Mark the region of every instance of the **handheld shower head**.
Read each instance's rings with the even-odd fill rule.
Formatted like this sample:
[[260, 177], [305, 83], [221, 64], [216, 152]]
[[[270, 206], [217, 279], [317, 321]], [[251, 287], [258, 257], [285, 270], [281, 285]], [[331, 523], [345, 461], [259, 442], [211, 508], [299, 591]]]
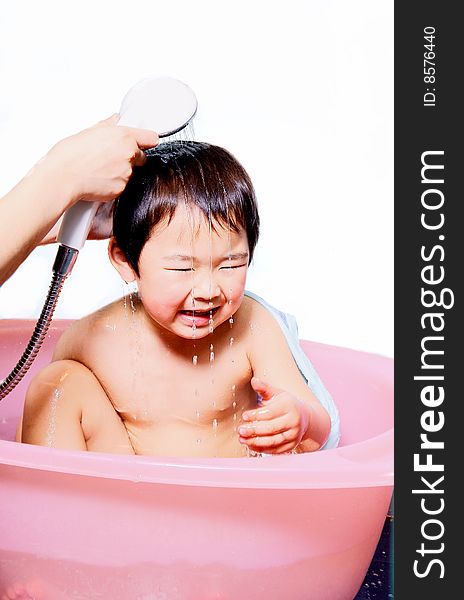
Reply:
[[140, 81], [128, 91], [121, 104], [119, 125], [149, 129], [157, 132], [160, 138], [170, 136], [182, 130], [191, 122], [197, 111], [197, 100], [192, 90], [185, 84], [179, 80], [167, 77], [152, 79], [148, 78]]
[[[185, 84], [177, 79], [165, 77], [143, 79], [134, 85], [126, 94], [121, 105], [118, 125], [139, 128], [150, 129], [158, 133], [160, 138], [172, 135], [182, 130], [191, 122], [197, 111], [197, 99], [192, 90]], [[98, 202], [79, 201], [66, 211], [56, 240], [62, 245], [77, 251], [83, 247], [99, 204]]]

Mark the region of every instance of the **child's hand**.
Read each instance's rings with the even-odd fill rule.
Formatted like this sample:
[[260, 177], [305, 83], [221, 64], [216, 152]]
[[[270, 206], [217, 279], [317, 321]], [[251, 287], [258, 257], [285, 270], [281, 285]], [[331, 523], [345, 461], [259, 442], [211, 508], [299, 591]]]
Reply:
[[238, 429], [240, 442], [246, 444], [252, 450], [256, 452], [273, 453], [283, 453], [292, 451], [301, 441], [308, 429], [310, 417], [310, 410], [306, 403], [286, 391], [276, 388], [264, 381], [254, 376], [251, 381], [252, 388], [263, 398], [262, 407], [244, 412], [242, 416], [244, 422]]

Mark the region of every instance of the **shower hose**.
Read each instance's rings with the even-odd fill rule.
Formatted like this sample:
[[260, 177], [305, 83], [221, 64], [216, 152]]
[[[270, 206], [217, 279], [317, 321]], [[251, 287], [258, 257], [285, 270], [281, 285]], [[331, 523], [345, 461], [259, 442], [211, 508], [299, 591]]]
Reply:
[[53, 267], [53, 274], [51, 283], [49, 289], [41, 314], [26, 348], [16, 365], [10, 373], [0, 384], [0, 401], [5, 397], [17, 386], [29, 369], [37, 355], [50, 326], [55, 308], [62, 288], [65, 280], [71, 272], [77, 257], [78, 251], [63, 244], [59, 246]]

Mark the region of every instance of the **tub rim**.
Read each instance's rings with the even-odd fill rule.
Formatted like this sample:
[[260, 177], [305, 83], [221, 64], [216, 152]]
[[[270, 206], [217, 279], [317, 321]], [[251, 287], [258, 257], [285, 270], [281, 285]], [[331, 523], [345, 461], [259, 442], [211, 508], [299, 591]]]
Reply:
[[378, 436], [356, 443], [315, 453], [279, 456], [268, 456], [250, 460], [245, 458], [176, 458], [124, 455], [55, 449], [10, 441], [0, 440], [0, 465], [58, 473], [142, 483], [166, 484], [194, 486], [289, 489], [341, 488], [393, 486], [393, 427]]

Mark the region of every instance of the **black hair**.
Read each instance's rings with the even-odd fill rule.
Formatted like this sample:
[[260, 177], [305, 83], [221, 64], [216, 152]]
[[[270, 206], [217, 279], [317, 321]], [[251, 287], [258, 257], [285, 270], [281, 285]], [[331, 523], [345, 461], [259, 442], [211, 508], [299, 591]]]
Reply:
[[156, 225], [166, 219], [169, 224], [180, 201], [200, 208], [207, 219], [211, 219], [212, 226], [218, 225], [237, 232], [242, 228], [246, 231], [251, 261], [259, 234], [259, 218], [254, 190], [250, 178], [239, 162], [226, 149], [210, 144], [191, 141], [173, 141], [164, 143], [146, 152], [147, 160], [143, 166], [135, 168], [126, 188], [115, 203], [113, 217], [113, 234], [117, 243], [135, 272], [139, 275], [138, 264], [141, 251]]

